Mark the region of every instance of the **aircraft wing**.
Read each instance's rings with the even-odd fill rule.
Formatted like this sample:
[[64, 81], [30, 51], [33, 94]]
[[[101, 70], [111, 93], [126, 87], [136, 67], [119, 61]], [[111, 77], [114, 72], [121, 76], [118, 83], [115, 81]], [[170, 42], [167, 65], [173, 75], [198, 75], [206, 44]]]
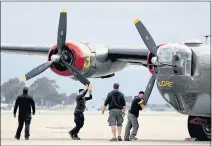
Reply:
[[38, 55], [47, 56], [48, 52], [51, 47], [50, 46], [46, 46], [30, 45], [8, 45], [8, 44], [6, 45], [2, 44], [1, 47], [1, 53], [12, 54], [18, 54], [33, 55]]
[[146, 47], [142, 46], [131, 47], [123, 46], [125, 47], [121, 46], [109, 46], [108, 55], [110, 59], [115, 61], [116, 60], [123, 62], [125, 62], [131, 64], [139, 64], [144, 66], [147, 67], [147, 58], [149, 50]]
[[[141, 65], [146, 66], [147, 58], [147, 57], [149, 50], [144, 46], [108, 46], [108, 56], [112, 61], [116, 61], [125, 62], [131, 64], [137, 64]], [[48, 52], [51, 47], [49, 44], [49, 46], [33, 45], [18, 45], [2, 44], [1, 47], [1, 53], [12, 54], [34, 55], [38, 55], [47, 56]]]

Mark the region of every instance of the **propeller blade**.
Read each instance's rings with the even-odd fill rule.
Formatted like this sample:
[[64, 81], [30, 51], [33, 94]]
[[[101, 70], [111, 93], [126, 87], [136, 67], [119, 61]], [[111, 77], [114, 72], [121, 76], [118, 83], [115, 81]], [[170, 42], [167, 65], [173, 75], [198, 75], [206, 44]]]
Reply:
[[157, 48], [155, 43], [153, 39], [148, 31], [143, 24], [139, 19], [136, 19], [134, 22], [135, 25], [143, 41], [151, 53], [153, 53], [156, 57], [157, 53]]
[[61, 53], [62, 51], [62, 49], [65, 45], [66, 38], [67, 24], [67, 11], [64, 9], [63, 9], [60, 14], [59, 24], [58, 29], [57, 44], [58, 52]]
[[24, 75], [23, 80], [25, 80], [25, 81], [30, 79], [36, 76], [41, 73], [47, 69], [52, 65], [53, 61], [49, 61], [45, 63], [40, 65], [32, 70], [26, 74]]
[[76, 78], [83, 84], [86, 85], [86, 84], [90, 85], [90, 81], [84, 76], [74, 67], [67, 63], [66, 61], [62, 60], [62, 61], [64, 64], [68, 69], [74, 76]]
[[144, 99], [144, 103], [142, 104], [141, 105], [142, 109], [143, 108], [145, 107], [147, 103], [151, 93], [154, 86], [155, 81], [156, 77], [157, 76], [153, 73], [146, 88], [143, 99]]

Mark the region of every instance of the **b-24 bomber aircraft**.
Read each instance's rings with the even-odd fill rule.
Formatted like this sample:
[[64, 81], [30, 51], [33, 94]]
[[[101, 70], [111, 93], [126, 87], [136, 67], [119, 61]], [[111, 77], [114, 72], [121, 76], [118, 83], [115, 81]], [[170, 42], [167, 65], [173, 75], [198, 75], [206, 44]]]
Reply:
[[60, 14], [57, 40], [57, 44], [53, 46], [33, 46], [1, 45], [1, 52], [6, 53], [37, 55], [42, 55], [47, 56], [48, 61], [25, 74], [24, 79], [28, 80], [36, 76], [49, 68], [55, 73], [61, 76], [68, 77], [79, 81], [83, 84], [90, 84], [89, 78], [108, 78], [114, 76], [116, 72], [120, 71], [129, 65], [134, 64], [145, 66], [151, 72], [152, 76], [146, 88], [144, 96], [144, 103], [141, 107], [145, 107], [147, 103], [156, 79], [158, 89], [164, 100], [170, 104], [174, 109], [180, 113], [188, 116], [188, 131], [191, 137], [201, 141], [211, 140], [211, 106], [210, 79], [211, 75], [210, 68], [210, 46], [197, 42], [170, 43], [156, 45], [153, 39], [141, 21], [137, 18], [134, 22], [137, 29], [143, 41], [148, 49], [141, 47], [134, 47], [101, 45], [97, 45], [86, 43], [82, 43], [66, 42], [67, 17], [67, 13], [65, 9], [63, 9]]

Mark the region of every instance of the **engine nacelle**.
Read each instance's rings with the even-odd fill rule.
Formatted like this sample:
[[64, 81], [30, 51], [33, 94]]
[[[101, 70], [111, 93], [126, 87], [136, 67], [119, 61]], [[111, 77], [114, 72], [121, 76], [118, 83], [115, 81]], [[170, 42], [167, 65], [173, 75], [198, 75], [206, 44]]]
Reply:
[[[85, 60], [83, 52], [79, 45], [72, 42], [67, 42], [66, 44], [65, 42], [65, 47], [64, 49], [69, 57], [68, 56], [67, 62], [74, 66], [74, 67], [80, 71], [84, 70], [83, 69]], [[53, 72], [61, 76], [72, 76], [72, 72], [71, 74], [68, 69], [62, 64], [60, 63], [54, 62], [52, 66], [50, 67]], [[58, 53], [57, 46], [58, 45], [55, 45], [49, 50], [48, 55], [48, 61], [50, 61], [52, 56], [53, 55]]]
[[[155, 71], [154, 66], [148, 66], [150, 64], [154, 64], [152, 62], [152, 58], [155, 57], [151, 52], [148, 52], [147, 59], [147, 63], [148, 70], [152, 73], [156, 72]], [[157, 50], [160, 46], [162, 46], [166, 44], [161, 44], [157, 46]]]

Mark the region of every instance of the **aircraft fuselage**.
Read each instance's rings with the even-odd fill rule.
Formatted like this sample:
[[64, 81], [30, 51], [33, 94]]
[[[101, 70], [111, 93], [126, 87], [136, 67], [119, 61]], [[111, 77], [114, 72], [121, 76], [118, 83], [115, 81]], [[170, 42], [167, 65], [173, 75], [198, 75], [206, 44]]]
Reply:
[[208, 46], [201, 45], [197, 47], [189, 47], [191, 50], [191, 60], [187, 55], [188, 59], [184, 58], [186, 62], [182, 62], [181, 67], [176, 71], [171, 67], [159, 67], [157, 75], [157, 86], [161, 94], [166, 101], [174, 108], [179, 112], [183, 114], [207, 117], [211, 117], [211, 99], [210, 86], [211, 88], [210, 81], [211, 74], [210, 67], [210, 51]]

